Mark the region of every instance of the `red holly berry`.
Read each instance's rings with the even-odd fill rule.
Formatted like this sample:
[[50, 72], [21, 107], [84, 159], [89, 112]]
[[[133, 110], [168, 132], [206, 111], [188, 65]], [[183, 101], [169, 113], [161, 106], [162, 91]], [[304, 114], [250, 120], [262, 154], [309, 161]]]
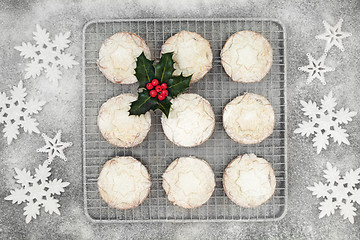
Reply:
[[161, 96], [162, 95], [166, 96], [164, 97], [168, 96], [168, 90], [162, 90], [161, 92]]
[[163, 90], [167, 89], [167, 84], [166, 83], [162, 83], [161, 86]]
[[161, 94], [159, 94], [158, 97], [159, 100], [161, 101], [165, 99], [165, 96]]
[[160, 82], [156, 79], [153, 79], [151, 83], [152, 83], [153, 86], [157, 86], [159, 83]]
[[151, 84], [150, 82], [146, 84], [146, 88], [149, 90], [151, 90], [153, 87], [152, 82]]
[[156, 97], [157, 96], [157, 92], [155, 90], [151, 90], [150, 93], [151, 98], [152, 97]]
[[156, 92], [161, 92], [162, 90], [161, 86], [157, 85], [155, 88]]

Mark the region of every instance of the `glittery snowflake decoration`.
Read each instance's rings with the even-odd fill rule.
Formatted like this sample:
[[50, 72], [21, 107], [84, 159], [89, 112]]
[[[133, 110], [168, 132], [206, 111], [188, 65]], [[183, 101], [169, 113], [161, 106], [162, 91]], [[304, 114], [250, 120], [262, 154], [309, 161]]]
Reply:
[[42, 29], [39, 25], [36, 25], [36, 32], [33, 33], [34, 37], [33, 38], [36, 42], [34, 45], [29, 42], [27, 43], [22, 42], [22, 46], [16, 46], [15, 49], [19, 51], [21, 56], [24, 56], [25, 59], [31, 59], [31, 62], [27, 64], [25, 77], [23, 78], [27, 79], [31, 77], [34, 78], [39, 76], [43, 70], [46, 74], [46, 78], [53, 82], [57, 84], [59, 79], [60, 81], [62, 72], [60, 71], [60, 67], [67, 69], [72, 67], [79, 64], [74, 60], [74, 56], [68, 53], [64, 53], [65, 49], [69, 47], [70, 40], [67, 39], [70, 37], [70, 32], [62, 33], [55, 35], [54, 40], [51, 40], [49, 34], [46, 29]]
[[343, 219], [347, 219], [352, 223], [354, 223], [354, 216], [356, 216], [355, 212], [357, 209], [353, 206], [356, 202], [360, 205], [360, 191], [359, 187], [360, 179], [360, 168], [356, 169], [355, 171], [351, 170], [345, 173], [345, 176], [340, 176], [340, 171], [339, 171], [329, 163], [326, 164], [327, 168], [328, 169], [324, 170], [326, 181], [325, 185], [323, 182], [315, 183], [313, 187], [307, 187], [317, 198], [323, 198], [323, 200], [320, 204], [319, 208], [320, 212], [319, 218], [320, 218], [334, 214], [336, 209], [340, 209], [340, 214], [345, 218]]
[[325, 33], [316, 36], [316, 39], [321, 39], [326, 41], [325, 50], [323, 51], [327, 52], [334, 46], [338, 47], [341, 51], [344, 51], [345, 49], [341, 40], [352, 35], [351, 33], [343, 32], [341, 30], [343, 19], [340, 19], [338, 23], [334, 26], [333, 27], [329, 25], [330, 24], [325, 21], [323, 21], [323, 22], [325, 29]]
[[59, 200], [55, 199], [53, 195], [59, 195], [64, 192], [64, 188], [70, 184], [68, 182], [64, 182], [60, 179], [49, 180], [48, 178], [51, 174], [51, 168], [45, 163], [39, 166], [35, 171], [34, 177], [30, 172], [25, 169], [21, 170], [17, 168], [15, 168], [16, 175], [15, 176], [16, 182], [21, 185], [21, 187], [10, 191], [10, 195], [5, 198], [5, 200], [10, 200], [13, 204], [15, 203], [20, 204], [26, 202], [26, 206], [24, 208], [24, 214], [26, 217], [26, 223], [29, 223], [32, 219], [36, 219], [36, 218], [40, 213], [40, 208], [43, 207], [45, 211], [50, 214], [54, 212], [60, 216], [59, 206], [60, 208]]
[[68, 147], [72, 146], [72, 142], [62, 142], [61, 139], [61, 130], [59, 130], [53, 139], [52, 139], [45, 134], [42, 134], [42, 136], [45, 141], [46, 145], [41, 148], [37, 149], [37, 152], [48, 153], [48, 157], [47, 162], [48, 164], [52, 164], [51, 163], [55, 157], [59, 157], [65, 161], [67, 161], [67, 159], [64, 153], [64, 149], [68, 148]]
[[303, 101], [299, 101], [303, 107], [302, 110], [306, 116], [310, 117], [310, 121], [304, 121], [299, 124], [299, 128], [295, 129], [294, 133], [299, 133], [303, 136], [309, 137], [310, 135], [314, 135], [314, 138], [311, 140], [314, 142], [313, 146], [317, 147], [317, 153], [319, 154], [322, 149], [326, 149], [329, 142], [329, 138], [332, 137], [335, 142], [338, 142], [338, 144], [344, 143], [348, 145], [350, 144], [347, 138], [349, 136], [346, 132], [346, 129], [341, 128], [343, 124], [348, 124], [357, 113], [353, 112], [348, 109], [341, 108], [341, 109], [335, 112], [335, 106], [337, 105], [336, 100], [333, 96], [332, 92], [331, 92], [321, 100], [321, 105], [319, 108], [316, 103], [311, 101], [311, 100], [307, 102]]
[[26, 90], [23, 86], [23, 82], [21, 80], [18, 85], [19, 86], [14, 86], [10, 92], [12, 97], [8, 97], [4, 92], [0, 93], [0, 124], [4, 124], [3, 132], [8, 144], [11, 144], [12, 140], [16, 139], [19, 133], [19, 129], [22, 128], [25, 132], [30, 133], [34, 132], [36, 133], [40, 133], [38, 127], [39, 124], [36, 119], [31, 116], [38, 113], [42, 108], [45, 102], [32, 99], [26, 102], [25, 98], [27, 95]]
[[308, 56], [309, 63], [307, 66], [299, 67], [298, 69], [302, 71], [310, 73], [309, 74], [306, 83], [306, 84], [310, 84], [313, 80], [318, 79], [319, 79], [324, 86], [326, 83], [324, 74], [327, 72], [334, 71], [334, 68], [325, 66], [325, 62], [326, 54], [323, 55], [317, 60], [312, 57], [311, 54], [307, 53], [307, 58]]

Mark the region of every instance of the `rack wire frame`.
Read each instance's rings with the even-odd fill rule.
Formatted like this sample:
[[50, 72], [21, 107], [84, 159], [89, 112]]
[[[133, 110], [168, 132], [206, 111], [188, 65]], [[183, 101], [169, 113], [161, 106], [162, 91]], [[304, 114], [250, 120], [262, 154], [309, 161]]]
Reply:
[[[210, 222], [233, 221], [272, 221], [282, 219], [286, 213], [287, 207], [287, 126], [286, 81], [286, 36], [284, 27], [278, 20], [272, 19], [229, 19], [124, 19], [96, 20], [88, 22], [83, 29], [83, 171], [84, 205], [85, 213], [92, 222], [154, 222], [158, 221], [179, 222], [192, 222], [203, 221]], [[197, 32], [210, 42], [213, 53], [213, 66], [203, 79], [191, 86], [189, 92], [198, 94], [206, 98], [211, 104], [215, 113], [216, 122], [215, 131], [208, 141], [194, 148], [184, 148], [178, 147], [168, 140], [162, 130], [159, 111], [152, 113], [152, 127], [143, 143], [133, 148], [118, 148], [108, 143], [101, 135], [97, 126], [97, 117], [100, 106], [109, 99], [122, 93], [136, 93], [137, 84], [128, 85], [114, 84], [106, 79], [97, 67], [98, 50], [105, 39], [117, 32], [127, 31], [136, 33], [145, 40], [151, 51], [153, 57], [159, 59], [161, 46], [168, 38], [182, 30]], [[242, 208], [233, 203], [225, 194], [222, 184], [222, 177], [224, 169], [231, 160], [244, 153], [253, 153], [268, 160], [272, 165], [275, 172], [277, 184], [273, 197], [257, 208]], [[108, 206], [101, 198], [97, 188], [97, 178], [104, 163], [115, 156], [128, 156], [132, 156], [141, 161], [149, 171], [152, 183], [151, 190], [146, 200], [138, 207], [128, 210], [119, 210]], [[165, 192], [162, 187], [162, 174], [170, 163], [178, 157], [191, 155], [206, 160], [212, 168], [216, 177], [216, 186], [213, 194], [207, 203], [195, 209], [183, 209], [174, 205], [167, 200]], [[243, 30], [250, 30], [258, 32], [268, 39], [273, 49], [273, 64], [269, 73], [261, 82], [246, 84], [233, 82], [224, 71], [221, 65], [220, 52], [227, 39], [234, 33]], [[245, 92], [252, 92], [265, 96], [272, 104], [276, 118], [276, 122], [273, 134], [261, 143], [250, 145], [237, 144], [228, 137], [222, 125], [222, 110], [227, 103]]]

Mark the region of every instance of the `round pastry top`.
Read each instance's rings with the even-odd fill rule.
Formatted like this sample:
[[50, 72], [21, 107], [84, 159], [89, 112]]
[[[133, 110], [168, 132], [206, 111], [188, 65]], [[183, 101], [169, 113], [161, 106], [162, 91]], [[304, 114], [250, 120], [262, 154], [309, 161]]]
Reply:
[[148, 59], [151, 59], [151, 56], [149, 48], [141, 37], [133, 33], [125, 32], [119, 32], [106, 39], [102, 45], [99, 51], [98, 68], [99, 66], [100, 71], [104, 74], [106, 78], [115, 83], [129, 84], [137, 82], [137, 80], [135, 76], [136, 60], [141, 54], [143, 52]]
[[168, 39], [162, 46], [161, 53], [166, 53], [173, 52], [173, 59], [175, 63], [174, 66], [175, 70], [173, 74], [175, 76], [182, 75], [186, 77], [192, 75], [191, 84], [199, 80], [211, 69], [213, 57], [209, 42], [200, 35], [194, 32], [181, 31]]
[[260, 205], [269, 199], [275, 191], [276, 181], [274, 172], [271, 166], [265, 159], [257, 157], [255, 154], [244, 154], [236, 158], [226, 167], [223, 178], [223, 182], [225, 191], [231, 200], [237, 204], [244, 207], [255, 207]]
[[151, 127], [151, 116], [150, 112], [137, 116], [133, 115], [129, 115], [130, 104], [138, 98], [132, 94], [121, 94], [121, 95], [114, 97], [110, 99], [101, 106], [98, 117], [98, 125], [101, 132], [105, 139], [110, 142], [110, 143], [120, 147], [131, 147], [141, 143], [143, 141]]
[[242, 82], [256, 82], [262, 80], [269, 71], [272, 65], [273, 57], [273, 51], [269, 42], [262, 35], [252, 31], [239, 31], [241, 32], [234, 33], [226, 42], [221, 52], [221, 62], [227, 74], [231, 77], [233, 81]]
[[180, 95], [176, 98], [171, 100], [172, 105], [168, 119], [164, 114], [162, 117], [162, 126], [165, 134], [170, 141], [180, 146], [191, 147], [199, 145], [206, 141], [212, 134], [215, 126], [215, 115], [209, 102], [199, 95], [186, 93]]
[[263, 96], [251, 93], [245, 93], [245, 94], [237, 97], [225, 106], [223, 116], [223, 121], [224, 127], [227, 133], [234, 141], [245, 144], [254, 144], [262, 141], [269, 136], [270, 136], [273, 131], [275, 122], [275, 116], [274, 111], [269, 101]]
[[215, 186], [215, 178], [212, 169], [206, 161], [193, 157], [181, 157], [171, 163], [163, 175], [163, 187], [167, 194], [169, 200], [175, 204], [184, 208], [194, 208], [200, 206], [206, 202], [211, 196]]
[[149, 175], [145, 167], [139, 161], [132, 157], [128, 156], [124, 157], [116, 157], [106, 162], [103, 167], [98, 178], [98, 186], [100, 194], [105, 201], [112, 207], [123, 209], [129, 209], [138, 206], [148, 195], [151, 183]]

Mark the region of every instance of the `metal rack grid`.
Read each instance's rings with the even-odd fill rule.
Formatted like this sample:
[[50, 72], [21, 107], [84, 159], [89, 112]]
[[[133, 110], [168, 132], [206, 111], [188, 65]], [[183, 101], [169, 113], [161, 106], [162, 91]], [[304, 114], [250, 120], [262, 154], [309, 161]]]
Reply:
[[[286, 137], [286, 86], [285, 31], [281, 24], [277, 20], [265, 19], [175, 19], [170, 20], [146, 19], [135, 20], [109, 20], [91, 21], [84, 26], [83, 33], [83, 77], [84, 82], [83, 95], [83, 148], [84, 204], [86, 214], [94, 221], [109, 222], [165, 221], [255, 221], [278, 220], [282, 218], [286, 212], [287, 194]], [[117, 32], [124, 31], [133, 32], [141, 36], [147, 43], [151, 50], [152, 56], [159, 57], [162, 44], [170, 37], [182, 30], [197, 32], [210, 42], [213, 53], [213, 66], [210, 72], [201, 80], [190, 87], [190, 92], [199, 94], [207, 99], [213, 107], [216, 117], [215, 131], [209, 140], [200, 146], [192, 148], [184, 148], [178, 147], [168, 140], [163, 133], [160, 118], [162, 114], [158, 111], [152, 114], [152, 128], [144, 142], [134, 148], [117, 148], [108, 143], [101, 135], [97, 126], [97, 115], [102, 104], [110, 98], [123, 93], [136, 93], [136, 84], [126, 85], [114, 84], [107, 80], [98, 69], [96, 63], [98, 55], [98, 50], [105, 39]], [[239, 155], [246, 153], [253, 153], [268, 160], [272, 165], [276, 175], [277, 185], [274, 196], [264, 204], [256, 208], [243, 208], [236, 205], [226, 196], [222, 186], [222, 175], [225, 168], [230, 161]], [[149, 196], [141, 205], [131, 210], [119, 210], [109, 207], [101, 198], [97, 189], [97, 177], [104, 163], [115, 156], [124, 156], [130, 155], [141, 161], [147, 168], [151, 177], [152, 184]], [[199, 208], [188, 210], [175, 206], [167, 200], [165, 192], [162, 188], [161, 175], [172, 161], [181, 156], [195, 156], [205, 160], [211, 165], [216, 177], [216, 185], [214, 193], [208, 202]], [[272, 45], [274, 55], [272, 68], [263, 81], [256, 83], [246, 84], [233, 82], [227, 75], [221, 65], [220, 58], [220, 51], [227, 39], [234, 33], [242, 30], [253, 30], [265, 36]], [[234, 98], [245, 92], [251, 92], [263, 95], [272, 103], [277, 120], [273, 134], [261, 143], [253, 145], [242, 145], [231, 140], [227, 135], [222, 125], [222, 111], [225, 105]]]

